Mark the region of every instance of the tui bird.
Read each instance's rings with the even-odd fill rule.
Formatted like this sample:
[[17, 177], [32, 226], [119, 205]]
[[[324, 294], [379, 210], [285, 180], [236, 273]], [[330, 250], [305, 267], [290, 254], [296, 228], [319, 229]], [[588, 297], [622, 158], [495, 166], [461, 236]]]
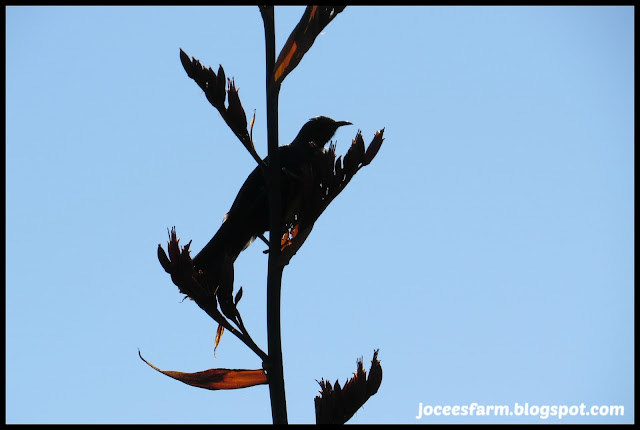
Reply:
[[[268, 190], [263, 169], [258, 165], [244, 182], [237, 195], [219, 230], [207, 244], [193, 259], [196, 270], [201, 270], [207, 279], [207, 284], [217, 292], [221, 308], [227, 317], [234, 313], [234, 307], [229, 307], [233, 288], [233, 264], [240, 253], [249, 246], [254, 239], [269, 229]], [[337, 121], [324, 116], [318, 116], [309, 120], [290, 144], [278, 148], [282, 173], [281, 188], [282, 212], [285, 223], [293, 220], [302, 207], [303, 187], [299, 179], [312, 162], [316, 153], [324, 151], [324, 147], [335, 133], [338, 128], [352, 123], [345, 121]], [[268, 156], [263, 160], [268, 164]]]

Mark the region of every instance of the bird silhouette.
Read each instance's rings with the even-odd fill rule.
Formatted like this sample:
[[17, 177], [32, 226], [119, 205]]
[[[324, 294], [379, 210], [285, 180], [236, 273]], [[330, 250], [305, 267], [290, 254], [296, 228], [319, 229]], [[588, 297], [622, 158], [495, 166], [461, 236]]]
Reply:
[[[269, 229], [268, 188], [264, 170], [258, 165], [247, 178], [238, 193], [220, 228], [208, 243], [193, 259], [194, 267], [203, 273], [207, 281], [207, 285], [215, 291], [222, 311], [228, 317], [232, 317], [236, 312], [231, 299], [233, 288], [233, 265], [239, 254], [257, 237]], [[324, 116], [318, 116], [311, 119], [303, 126], [294, 140], [289, 144], [278, 148], [280, 163], [282, 172], [281, 181], [281, 196], [283, 220], [283, 226], [300, 216], [304, 198], [304, 187], [300, 179], [313, 165], [314, 156], [321, 152], [339, 127], [351, 124], [347, 121], [337, 121]], [[267, 156], [264, 160], [268, 165], [269, 160]]]

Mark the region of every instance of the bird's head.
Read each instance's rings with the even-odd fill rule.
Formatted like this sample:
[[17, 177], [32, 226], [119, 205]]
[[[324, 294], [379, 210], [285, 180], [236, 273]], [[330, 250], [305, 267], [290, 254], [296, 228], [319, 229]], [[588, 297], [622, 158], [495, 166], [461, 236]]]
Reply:
[[320, 147], [324, 147], [334, 134], [339, 127], [346, 125], [350, 125], [351, 123], [347, 121], [336, 121], [325, 116], [316, 116], [318, 117], [311, 118], [302, 128], [293, 142], [295, 144], [306, 144], [312, 141]]

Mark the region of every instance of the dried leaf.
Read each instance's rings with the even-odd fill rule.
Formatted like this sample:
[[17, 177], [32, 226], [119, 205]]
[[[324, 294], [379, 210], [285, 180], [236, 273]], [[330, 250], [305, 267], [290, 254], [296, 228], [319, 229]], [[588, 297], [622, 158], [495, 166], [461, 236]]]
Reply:
[[289, 73], [298, 65], [302, 58], [312, 45], [317, 37], [321, 32], [346, 6], [307, 6], [302, 18], [292, 32], [279, 55], [274, 67], [274, 74], [273, 79], [275, 83], [280, 84]]
[[222, 336], [224, 332], [224, 327], [220, 324], [219, 324], [217, 329], [215, 338], [214, 343], [214, 357], [216, 357], [215, 353], [220, 341]]
[[[283, 49], [280, 55], [285, 57], [279, 57], [275, 69], [274, 80], [277, 82], [282, 82], [287, 74], [294, 69], [301, 59], [304, 53], [299, 53], [297, 43], [293, 40], [290, 45], [284, 47], [288, 50]], [[292, 60], [297, 53], [297, 63], [294, 63]]]
[[140, 358], [148, 365], [154, 369], [170, 377], [178, 380], [186, 384], [211, 390], [220, 390], [244, 388], [256, 385], [267, 384], [267, 376], [263, 369], [250, 370], [242, 369], [211, 369], [204, 371], [192, 373], [187, 373], [175, 371], [164, 371], [156, 367], [144, 359], [139, 351]]
[[252, 119], [250, 123], [250, 139], [252, 143], [253, 141], [253, 130], [255, 122], [256, 116], [256, 111], [254, 108], [254, 111]]

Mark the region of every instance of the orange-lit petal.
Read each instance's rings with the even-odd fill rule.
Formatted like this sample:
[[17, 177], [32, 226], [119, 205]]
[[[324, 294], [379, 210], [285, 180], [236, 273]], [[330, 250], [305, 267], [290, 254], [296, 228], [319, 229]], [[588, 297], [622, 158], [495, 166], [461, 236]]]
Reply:
[[214, 358], [215, 356], [215, 352], [218, 346], [221, 339], [222, 335], [224, 332], [224, 326], [223, 326], [220, 324], [219, 324], [217, 329], [215, 338], [214, 343]]

